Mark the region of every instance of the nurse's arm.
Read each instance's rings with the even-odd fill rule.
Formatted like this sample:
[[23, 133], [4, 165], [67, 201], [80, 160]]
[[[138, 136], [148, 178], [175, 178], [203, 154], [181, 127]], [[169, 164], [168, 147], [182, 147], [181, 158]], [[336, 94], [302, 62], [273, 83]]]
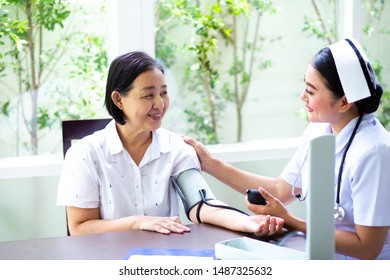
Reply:
[[340, 230], [336, 230], [335, 234], [336, 248], [336, 252], [346, 255], [354, 257], [360, 259], [375, 259], [380, 253], [383, 247], [387, 234], [389, 228], [388, 226], [382, 227], [372, 227], [367, 226], [355, 225], [356, 233], [345, 231]]
[[294, 200], [294, 198], [291, 194], [291, 185], [290, 185], [280, 177], [276, 178], [258, 175], [247, 171], [242, 170], [220, 160], [210, 153], [206, 147], [201, 143], [189, 137], [183, 137], [184, 141], [195, 148], [200, 162], [202, 171], [206, 172], [225, 184], [245, 195], [247, 189], [257, 189], [261, 186], [285, 204]]
[[239, 169], [232, 165], [215, 158], [210, 166], [206, 172], [219, 180], [242, 194], [245, 194], [247, 189], [258, 189], [260, 186], [266, 190], [285, 204], [291, 203], [294, 199], [291, 193], [291, 185], [286, 182], [282, 177], [276, 177], [278, 178], [264, 176], [256, 174], [243, 170]]

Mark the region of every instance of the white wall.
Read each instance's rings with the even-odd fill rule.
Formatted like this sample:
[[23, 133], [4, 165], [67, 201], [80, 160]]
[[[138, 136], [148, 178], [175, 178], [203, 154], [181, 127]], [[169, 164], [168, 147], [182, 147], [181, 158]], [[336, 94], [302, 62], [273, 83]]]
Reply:
[[58, 236], [66, 236], [65, 208], [55, 205], [57, 190], [58, 176], [50, 176], [48, 177], [22, 178], [14, 179], [0, 179], [0, 191], [2, 194], [0, 197], [0, 241], [19, 240]]
[[110, 21], [108, 36], [109, 52], [109, 59], [110, 61], [117, 56], [130, 51], [135, 51], [142, 50], [153, 56], [155, 52], [154, 39], [154, 0], [134, 0], [130, 1], [126, 0], [112, 0], [107, 2], [108, 17]]

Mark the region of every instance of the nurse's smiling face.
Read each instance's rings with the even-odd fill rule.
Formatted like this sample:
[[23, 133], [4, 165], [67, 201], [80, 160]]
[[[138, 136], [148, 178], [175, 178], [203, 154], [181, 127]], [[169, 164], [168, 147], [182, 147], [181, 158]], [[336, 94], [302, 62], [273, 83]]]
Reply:
[[306, 86], [304, 90], [301, 95], [301, 100], [304, 102], [308, 112], [308, 118], [310, 122], [327, 122], [332, 124], [337, 123], [340, 118], [340, 106], [342, 106], [343, 100], [345, 98], [336, 99], [334, 95], [331, 90], [326, 87], [326, 81], [318, 71], [311, 65], [309, 65], [305, 74], [305, 78], [304, 78]]

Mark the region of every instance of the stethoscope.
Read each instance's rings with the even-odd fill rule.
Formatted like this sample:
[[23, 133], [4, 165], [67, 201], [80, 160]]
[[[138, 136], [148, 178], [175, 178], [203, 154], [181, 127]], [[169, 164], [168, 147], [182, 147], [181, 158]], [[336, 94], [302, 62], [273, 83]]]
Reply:
[[[363, 115], [360, 115], [359, 118], [349, 139], [340, 164], [339, 168], [337, 184], [336, 198], [334, 208], [334, 220], [337, 221], [341, 221], [344, 219], [345, 215], [345, 211], [343, 207], [341, 206], [340, 199], [341, 181], [344, 164], [347, 152], [348, 151], [355, 136], [358, 128], [361, 122]], [[296, 198], [301, 202], [302, 202], [306, 199], [306, 195], [302, 196], [301, 194], [295, 194], [295, 186], [298, 179], [301, 175], [302, 170], [304, 165], [305, 164], [308, 152], [307, 151], [305, 156], [297, 177], [293, 185], [292, 186], [292, 195]]]

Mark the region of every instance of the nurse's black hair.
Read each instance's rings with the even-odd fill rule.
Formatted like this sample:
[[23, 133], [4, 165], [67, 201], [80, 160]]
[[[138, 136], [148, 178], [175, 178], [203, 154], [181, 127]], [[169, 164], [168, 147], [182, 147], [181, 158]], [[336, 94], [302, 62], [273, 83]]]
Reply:
[[124, 125], [126, 121], [123, 111], [116, 106], [112, 100], [111, 95], [113, 91], [118, 91], [122, 96], [126, 96], [132, 88], [134, 80], [142, 73], [157, 68], [164, 74], [164, 68], [158, 61], [144, 52], [136, 51], [121, 55], [114, 59], [111, 64], [109, 69], [106, 87], [105, 105], [108, 112], [115, 120], [118, 124]]
[[311, 64], [321, 75], [325, 81], [325, 86], [333, 93], [335, 98], [338, 99], [345, 95], [338, 73], [334, 59], [329, 48], [327, 47], [320, 50], [313, 58]]

